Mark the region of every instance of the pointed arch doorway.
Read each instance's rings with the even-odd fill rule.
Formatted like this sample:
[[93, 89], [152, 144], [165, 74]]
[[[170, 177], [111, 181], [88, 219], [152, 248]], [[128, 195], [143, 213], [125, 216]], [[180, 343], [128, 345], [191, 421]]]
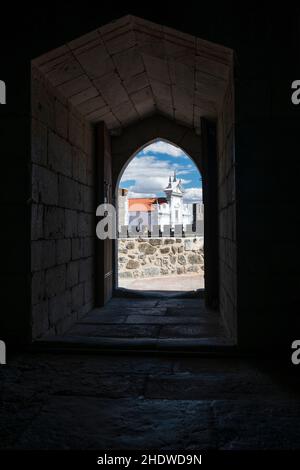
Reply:
[[204, 233], [203, 228], [202, 177], [197, 166], [189, 155], [179, 147], [164, 139], [157, 138], [136, 151], [119, 174], [115, 196], [118, 219], [119, 238], [116, 243], [116, 288], [144, 293], [178, 295], [182, 293], [202, 291], [204, 287], [204, 264], [203, 249]]

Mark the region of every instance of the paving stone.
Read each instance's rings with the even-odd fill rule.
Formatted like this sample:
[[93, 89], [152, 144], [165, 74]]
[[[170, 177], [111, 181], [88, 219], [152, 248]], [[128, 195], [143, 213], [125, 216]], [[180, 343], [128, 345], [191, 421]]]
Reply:
[[201, 308], [205, 309], [205, 307], [204, 300], [200, 298], [193, 299], [187, 298], [167, 298], [165, 299], [159, 299], [158, 304], [158, 306], [161, 306], [168, 307], [185, 309], [190, 308]]
[[283, 385], [279, 385], [267, 375], [263, 376], [258, 376], [254, 373], [250, 374], [244, 371], [236, 372], [227, 372], [226, 370], [217, 374], [212, 370], [198, 374], [187, 371], [166, 375], [161, 375], [158, 380], [155, 374], [148, 377], [145, 393], [145, 397], [158, 398], [200, 400], [241, 400], [248, 399], [259, 400], [263, 397], [271, 397], [283, 400], [291, 399], [295, 399], [299, 396], [300, 388], [288, 389]]
[[248, 371], [253, 374], [258, 371], [257, 366], [246, 360], [242, 360], [238, 358], [203, 358], [196, 358], [182, 358], [175, 360], [174, 367], [174, 373], [190, 373], [199, 374], [203, 373], [212, 372], [212, 371], [216, 374], [223, 374], [226, 372], [231, 372]]
[[152, 338], [158, 336], [159, 328], [161, 327], [154, 325], [149, 325], [145, 326], [141, 325], [135, 325], [119, 324], [117, 329], [114, 325], [101, 324], [103, 325], [87, 324], [76, 324], [66, 333], [69, 335], [73, 335], [101, 337], [117, 337], [115, 338], [124, 337], [132, 338], [139, 337], [148, 337]]
[[1, 407], [0, 434], [1, 436], [0, 449], [11, 449], [13, 446], [17, 436], [21, 435], [30, 424], [35, 416], [37, 416], [40, 409], [40, 403], [34, 403], [33, 404], [27, 403], [16, 403], [12, 402], [6, 403], [0, 403]]
[[261, 399], [248, 401], [240, 399], [238, 403], [235, 402], [217, 401], [213, 405], [218, 433], [218, 448], [225, 450], [262, 450], [266, 449], [287, 450], [299, 449], [300, 435], [300, 408], [299, 401], [273, 400], [271, 399], [267, 400], [261, 397]]
[[186, 358], [153, 357], [143, 356], [142, 351], [139, 356], [73, 354], [23, 353], [9, 358], [8, 365], [0, 369], [1, 393], [0, 397], [1, 417], [0, 424], [1, 448], [34, 449], [78, 449], [99, 448], [124, 449], [145, 448], [166, 450], [179, 449], [193, 450], [220, 449], [299, 449], [300, 433], [299, 377], [294, 368], [287, 368], [286, 364], [260, 359], [190, 357]]
[[[100, 351], [105, 352], [118, 351], [123, 353], [127, 351], [144, 351], [155, 350], [159, 341], [155, 338], [133, 338], [123, 337], [125, 338], [107, 337], [81, 336], [70, 335], [58, 333], [56, 336], [49, 336], [43, 338], [39, 343], [40, 347], [50, 346], [61, 349], [65, 351], [71, 350], [75, 348], [81, 350], [81, 348], [91, 351]], [[71, 327], [71, 323], [63, 330], [66, 331]]]
[[184, 320], [180, 317], [176, 317], [166, 316], [161, 317], [156, 315], [152, 316], [151, 315], [147, 315], [133, 314], [134, 315], [129, 315], [127, 319], [127, 323], [137, 323], [160, 324], [184, 324], [182, 325], [189, 323], [193, 324], [198, 323], [201, 321], [198, 317], [185, 317]]
[[154, 307], [158, 304], [158, 300], [156, 299], [139, 299], [129, 298], [123, 297], [125, 298], [112, 298], [109, 303], [109, 306], [112, 307], [114, 306], [123, 307], [125, 306], [131, 308], [150, 308]]
[[208, 338], [200, 337], [190, 337], [162, 338], [158, 338], [156, 346], [158, 350], [166, 352], [170, 351], [175, 352], [181, 351], [183, 353], [187, 352], [191, 353], [193, 352], [197, 353], [206, 352], [217, 352], [225, 354], [229, 352], [229, 347], [235, 347], [231, 340], [225, 337], [221, 336], [211, 336]]
[[111, 324], [115, 324], [124, 323], [127, 317], [126, 315], [122, 315], [120, 314], [113, 317], [109, 314], [102, 315], [98, 315], [98, 316], [93, 313], [91, 313], [87, 315], [82, 319], [82, 323], [91, 323], [95, 324], [97, 323], [101, 324], [101, 323], [105, 324], [109, 323]]
[[[182, 401], [177, 402], [162, 400], [135, 400], [131, 399], [109, 400], [86, 397], [84, 399], [75, 397], [53, 397], [18, 440], [14, 448], [21, 449], [121, 449], [158, 449], [163, 450], [178, 449], [193, 450], [206, 449], [215, 447], [215, 442], [211, 425], [213, 421], [212, 411], [209, 403]], [[57, 421], [59, 415], [59, 427]]]
[[189, 316], [197, 316], [203, 318], [204, 321], [209, 322], [213, 322], [219, 319], [219, 315], [217, 312], [213, 311], [208, 311], [205, 307], [204, 305], [199, 305], [197, 309], [197, 307], [189, 307], [188, 305], [184, 307], [166, 307], [167, 309], [167, 315], [170, 316], [180, 316], [184, 318], [184, 317]]
[[160, 338], [173, 338], [184, 337], [182, 338], [191, 337], [199, 338], [203, 337], [206, 338], [212, 337], [225, 335], [223, 330], [215, 325], [208, 325], [204, 324], [198, 325], [187, 325], [184, 324], [180, 325], [174, 325], [162, 326], [159, 335]]
[[[206, 347], [210, 340], [216, 345], [222, 345], [227, 344], [224, 331], [220, 326], [220, 319], [216, 314], [212, 315], [206, 311], [202, 299], [190, 302], [191, 307], [184, 309], [185, 299], [179, 299], [174, 303], [177, 307], [167, 307], [162, 300], [114, 298], [100, 309], [95, 309], [81, 319], [77, 325], [67, 333], [67, 335], [87, 337], [88, 336], [116, 338], [116, 345], [118, 338], [145, 338], [159, 338], [162, 342], [158, 343], [162, 349], [175, 347], [175, 343], [172, 343], [172, 339], [178, 340], [181, 348], [199, 348], [199, 339]], [[191, 343], [190, 339], [196, 340]], [[119, 328], [120, 323], [124, 325]], [[164, 302], [168, 305], [168, 301]]]
[[146, 307], [148, 308], [142, 307], [144, 308], [130, 307], [125, 307], [123, 311], [127, 314], [129, 315], [134, 314], [147, 315], [154, 316], [152, 315], [162, 316], [166, 315], [167, 311], [167, 309], [163, 307], [161, 308], [157, 307], [151, 308]]

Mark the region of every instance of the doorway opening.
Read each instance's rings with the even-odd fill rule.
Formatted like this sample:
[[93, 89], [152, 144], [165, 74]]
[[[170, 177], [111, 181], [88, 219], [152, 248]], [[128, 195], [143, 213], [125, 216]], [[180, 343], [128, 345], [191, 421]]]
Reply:
[[[94, 324], [100, 324], [98, 309], [102, 311], [104, 324], [107, 319], [105, 313], [117, 300], [112, 298], [117, 292], [115, 280], [118, 274], [113, 240], [95, 239], [96, 206], [106, 203], [116, 204], [114, 198], [120, 186], [120, 175], [137, 152], [160, 141], [175, 145], [192, 158], [203, 177], [203, 195], [205, 214], [204, 238], [205, 284], [205, 307], [217, 308], [229, 336], [235, 342], [237, 335], [237, 264], [235, 171], [233, 50], [136, 17], [128, 16], [95, 30], [37, 58], [32, 61], [32, 120], [31, 183], [32, 187], [31, 220], [31, 290], [30, 330], [33, 341], [49, 335], [57, 336], [68, 333], [73, 324], [84, 324], [88, 318]], [[163, 185], [165, 190], [171, 178], [171, 191], [181, 175], [169, 172]], [[127, 304], [125, 316], [115, 322], [132, 323], [132, 305]], [[159, 252], [165, 249], [171, 253], [177, 237], [174, 229], [173, 243], [160, 245]], [[180, 209], [175, 208], [171, 225], [181, 220]], [[165, 304], [160, 307], [172, 317], [173, 306]], [[156, 248], [146, 241], [143, 250]], [[124, 300], [114, 308], [123, 311]], [[177, 271], [179, 252], [176, 251], [176, 275]], [[167, 196], [154, 193], [154, 199]], [[181, 309], [185, 316], [187, 304]], [[138, 310], [145, 308], [139, 303]]]
[[195, 162], [184, 150], [168, 141], [158, 138], [146, 144], [131, 156], [119, 175], [115, 198], [117, 207], [118, 235], [116, 242], [116, 287], [123, 290], [178, 295], [184, 293], [198, 293], [204, 289], [204, 211], [202, 193], [202, 176]]

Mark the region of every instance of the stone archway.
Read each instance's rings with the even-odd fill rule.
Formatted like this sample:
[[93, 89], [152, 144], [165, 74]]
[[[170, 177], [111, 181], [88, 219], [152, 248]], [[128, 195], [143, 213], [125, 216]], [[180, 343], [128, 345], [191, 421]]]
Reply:
[[[218, 257], [220, 310], [231, 338], [236, 338], [236, 290], [235, 175], [233, 115], [233, 50], [129, 15], [66, 44], [32, 61], [32, 178], [32, 337], [36, 338], [48, 332], [61, 333], [75, 320], [95, 305], [95, 269], [94, 211], [97, 186], [107, 184], [104, 180], [95, 181], [95, 164], [105, 157], [111, 162], [112, 182], [116, 181], [122, 158], [129, 154], [133, 144], [129, 134], [137, 134], [143, 142], [162, 134], [158, 130], [145, 125], [147, 118], [165, 128], [165, 137], [175, 143], [177, 130], [180, 135], [180, 146], [192, 154], [204, 152], [197, 147], [200, 139], [204, 142], [201, 118], [217, 122], [217, 159], [214, 172], [218, 172], [216, 186], [219, 192], [214, 205], [218, 213], [219, 234], [217, 240], [220, 253]], [[105, 136], [94, 145], [95, 128], [101, 123]], [[103, 195], [103, 188], [98, 188], [98, 194]], [[111, 139], [112, 153], [107, 143]], [[107, 274], [104, 269], [101, 283]], [[122, 141], [122, 148], [118, 151], [118, 146]]]
[[[141, 265], [139, 261], [139, 242], [133, 240], [126, 231], [129, 238], [117, 239], [115, 243], [115, 286], [117, 290], [120, 286], [120, 267], [123, 275], [123, 288], [134, 289], [133, 285], [137, 285], [139, 290], [143, 290], [143, 285], [147, 291], [151, 289], [155, 291], [175, 293], [200, 290], [204, 288], [203, 239], [203, 233], [195, 237], [189, 235], [187, 241], [181, 235], [165, 240], [154, 235], [149, 244], [147, 239], [142, 240], [144, 246], [150, 250], [149, 257], [146, 256]], [[127, 129], [122, 133], [122, 137], [112, 139], [113, 148], [112, 153], [112, 158], [114, 162], [114, 202], [117, 214], [117, 222], [118, 228], [122, 225], [119, 220], [120, 187], [121, 181], [131, 162], [145, 149], [158, 142], [179, 150], [193, 167], [193, 173], [198, 175], [198, 179], [203, 182], [200, 166], [203, 167], [201, 155], [201, 138], [187, 129], [164, 117], [157, 115], [144, 120], [132, 129]], [[128, 211], [128, 196], [122, 195], [122, 220], [129, 224]], [[140, 146], [128, 157], [129, 147], [122, 152], [124, 148], [124, 142]], [[151, 283], [141, 280], [137, 282], [133, 279], [142, 277], [152, 277]], [[152, 136], [151, 140], [140, 145], [146, 135]], [[177, 249], [181, 254], [181, 264], [177, 260]], [[185, 140], [185, 150], [180, 146], [180, 142]], [[192, 224], [196, 217], [195, 212], [193, 219], [185, 223]], [[162, 248], [164, 243], [175, 246]], [[202, 205], [200, 209], [199, 218], [203, 212]], [[176, 138], [176, 143], [172, 142], [170, 138]], [[120, 244], [123, 255], [119, 255]], [[118, 176], [117, 169], [122, 166]], [[131, 248], [127, 254], [128, 243]], [[126, 270], [126, 264], [132, 265]], [[197, 278], [193, 277], [195, 273], [199, 274]], [[146, 175], [150, 168], [145, 168]], [[118, 260], [122, 257], [121, 266]], [[170, 176], [169, 172], [164, 183]], [[153, 260], [154, 252], [157, 259]], [[196, 211], [196, 206], [193, 206], [193, 211]], [[161, 248], [164, 252], [164, 257], [161, 253]], [[159, 135], [154, 138], [156, 131]], [[173, 212], [173, 221], [176, 216]], [[163, 223], [168, 223], [166, 218]], [[203, 222], [199, 222], [203, 228]], [[138, 267], [140, 272], [135, 271]], [[134, 257], [137, 261], [132, 261]]]

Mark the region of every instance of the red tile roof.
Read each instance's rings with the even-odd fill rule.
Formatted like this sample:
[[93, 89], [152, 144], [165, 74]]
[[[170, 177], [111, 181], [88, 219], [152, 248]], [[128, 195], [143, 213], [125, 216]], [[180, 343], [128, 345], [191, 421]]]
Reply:
[[166, 202], [166, 198], [129, 198], [128, 201], [128, 211], [131, 212], [151, 212], [155, 210], [154, 206], [157, 202], [160, 204], [164, 202]]

